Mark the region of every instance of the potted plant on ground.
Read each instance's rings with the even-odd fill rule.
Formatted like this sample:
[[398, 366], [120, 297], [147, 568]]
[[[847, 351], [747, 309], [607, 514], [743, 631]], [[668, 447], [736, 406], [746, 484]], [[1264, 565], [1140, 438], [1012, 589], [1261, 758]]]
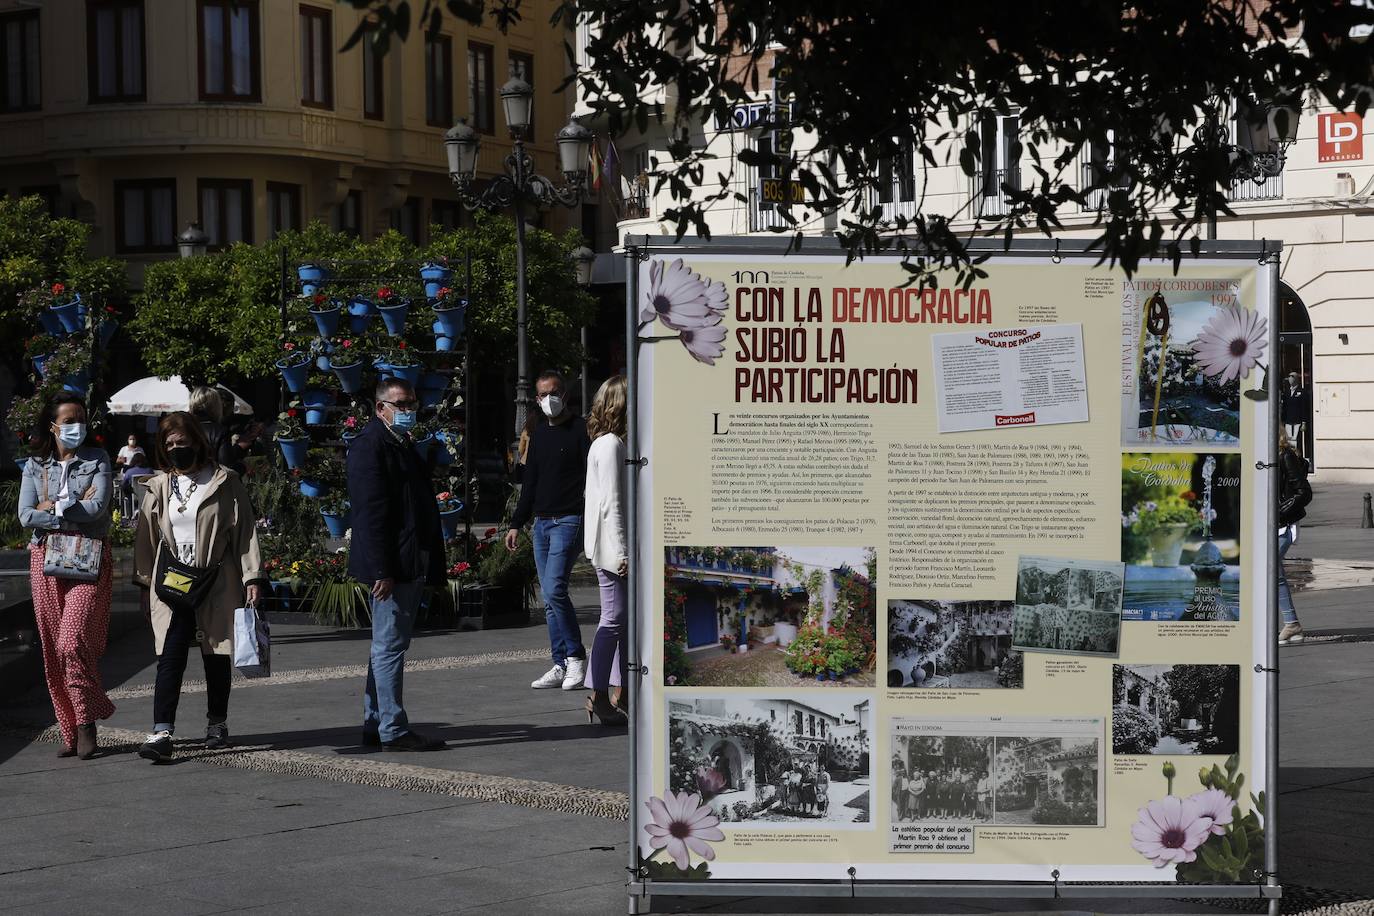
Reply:
[[461, 524], [464, 506], [463, 501], [450, 491], [445, 491], [436, 495], [436, 501], [438, 506], [443, 534], [446, 541], [457, 537], [459, 524]]

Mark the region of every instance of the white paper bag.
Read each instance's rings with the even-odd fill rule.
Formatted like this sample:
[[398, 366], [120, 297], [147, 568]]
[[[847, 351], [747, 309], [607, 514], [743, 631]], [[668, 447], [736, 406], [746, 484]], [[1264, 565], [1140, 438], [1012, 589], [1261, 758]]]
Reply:
[[270, 677], [270, 636], [268, 621], [252, 607], [243, 607], [235, 610], [234, 645], [234, 666], [247, 678]]

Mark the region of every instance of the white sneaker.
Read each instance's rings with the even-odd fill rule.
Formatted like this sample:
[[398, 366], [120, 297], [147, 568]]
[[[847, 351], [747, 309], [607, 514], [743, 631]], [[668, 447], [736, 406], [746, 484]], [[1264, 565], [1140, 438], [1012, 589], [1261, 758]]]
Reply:
[[587, 670], [587, 662], [585, 658], [568, 658], [566, 673], [561, 685], [563, 690], [572, 690], [583, 689]]
[[531, 687], [537, 689], [542, 689], [559, 687], [565, 682], [565, 670], [562, 666], [554, 665], [549, 671], [531, 683]]

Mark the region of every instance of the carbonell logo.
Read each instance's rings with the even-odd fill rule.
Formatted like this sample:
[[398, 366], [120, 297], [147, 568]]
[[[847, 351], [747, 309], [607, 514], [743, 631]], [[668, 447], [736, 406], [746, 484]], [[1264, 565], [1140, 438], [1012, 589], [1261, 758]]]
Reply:
[[1035, 424], [1035, 411], [1022, 414], [1016, 415], [995, 415], [995, 422], [997, 427]]

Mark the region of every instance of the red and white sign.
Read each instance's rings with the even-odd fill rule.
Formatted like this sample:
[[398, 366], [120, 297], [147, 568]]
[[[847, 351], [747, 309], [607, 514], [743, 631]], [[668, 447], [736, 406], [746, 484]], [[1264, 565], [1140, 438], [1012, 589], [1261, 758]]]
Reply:
[[1363, 128], [1361, 115], [1354, 113], [1323, 113], [1318, 116], [1318, 162], [1353, 161], [1363, 160]]

